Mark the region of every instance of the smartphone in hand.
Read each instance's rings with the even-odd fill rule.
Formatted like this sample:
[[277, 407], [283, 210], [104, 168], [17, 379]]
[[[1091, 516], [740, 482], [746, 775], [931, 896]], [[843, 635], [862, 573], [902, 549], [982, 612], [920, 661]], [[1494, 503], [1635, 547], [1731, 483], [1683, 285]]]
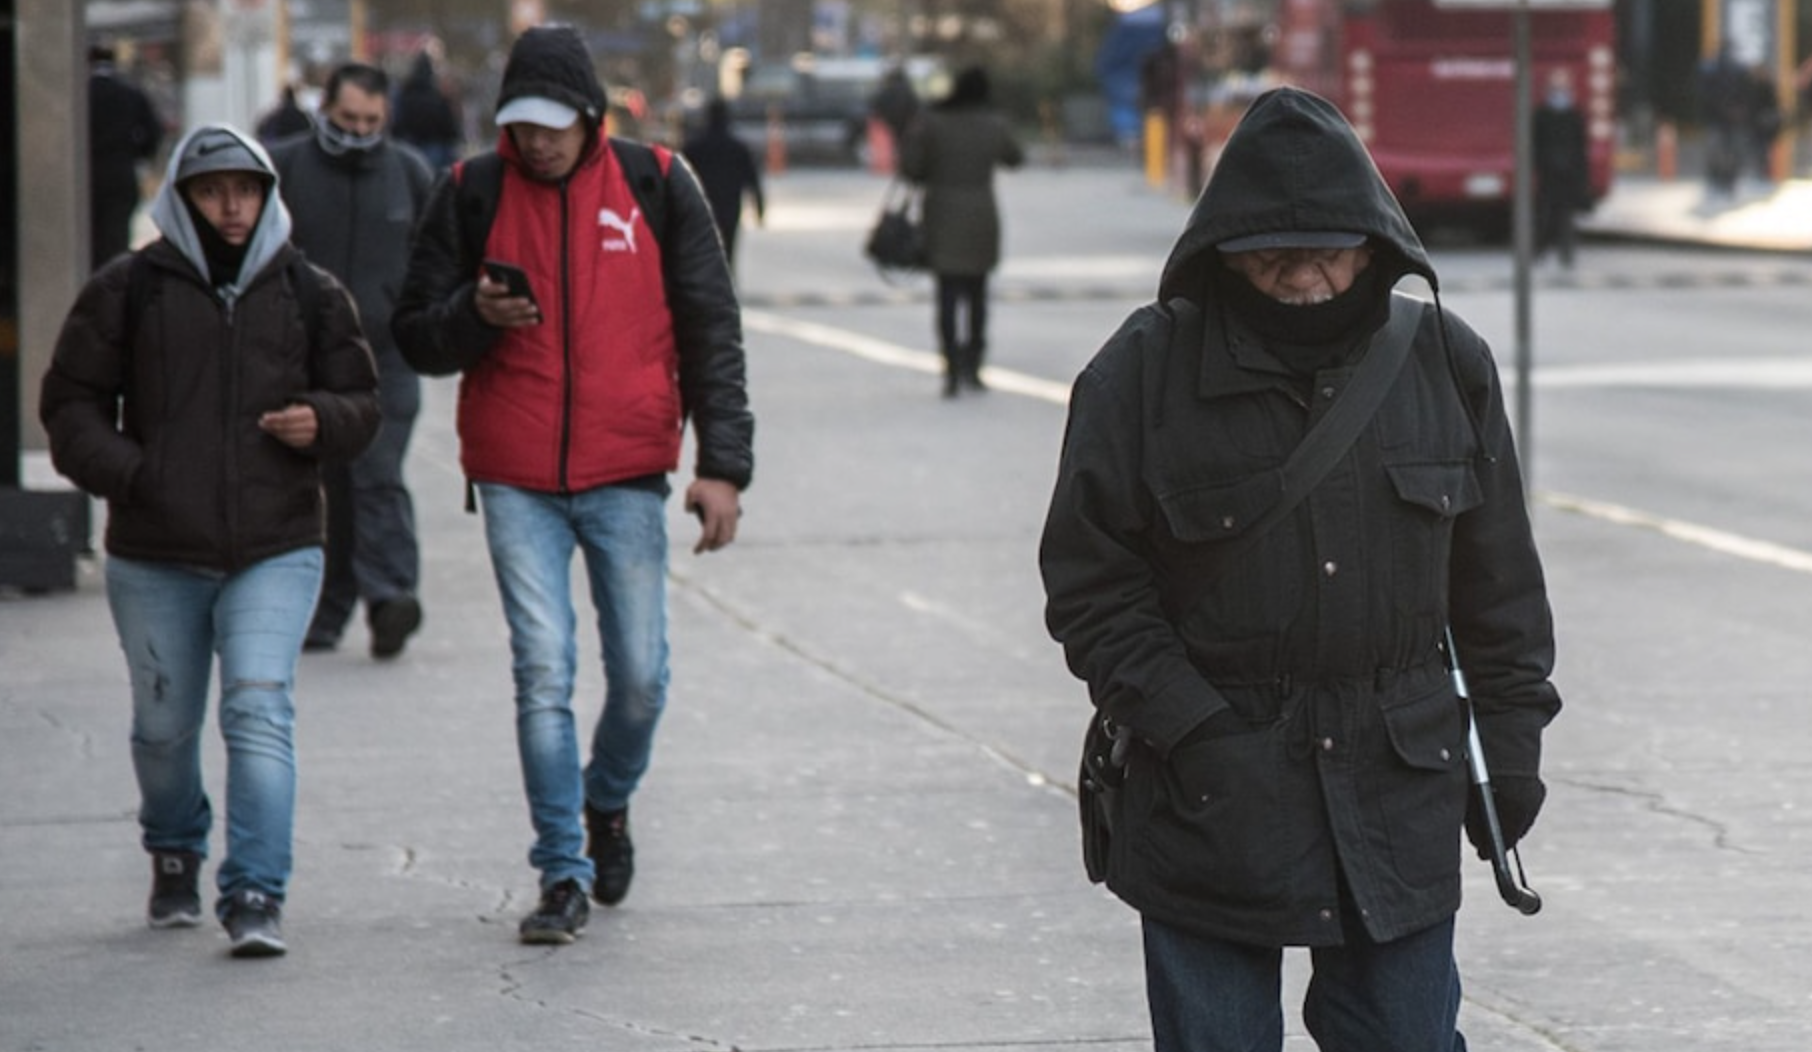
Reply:
[[496, 260], [483, 260], [482, 266], [488, 278], [492, 281], [506, 286], [510, 296], [526, 298], [535, 303], [535, 298], [525, 271], [516, 265]]

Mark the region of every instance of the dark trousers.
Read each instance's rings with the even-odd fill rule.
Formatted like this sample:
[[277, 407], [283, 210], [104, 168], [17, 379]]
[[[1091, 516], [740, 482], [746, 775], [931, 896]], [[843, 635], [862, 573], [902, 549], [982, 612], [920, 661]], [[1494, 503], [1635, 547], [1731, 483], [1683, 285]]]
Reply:
[[977, 376], [985, 353], [988, 314], [987, 275], [957, 275], [940, 273], [936, 276], [937, 304], [936, 324], [940, 346], [949, 375], [972, 380]]
[[[1303, 1006], [1303, 1020], [1321, 1052], [1466, 1052], [1466, 1042], [1456, 1028], [1461, 986], [1452, 950], [1454, 927], [1451, 919], [1430, 929], [1384, 944], [1372, 942], [1357, 922], [1346, 925], [1344, 946], [1310, 949], [1313, 973]], [[1147, 988], [1156, 1052], [1278, 1052], [1284, 1042], [1284, 1020], [1281, 1002], [1282, 948], [1254, 946], [1201, 937], [1147, 918], [1143, 921]]]
[[1540, 258], [1551, 250], [1557, 251], [1561, 264], [1569, 267], [1573, 263], [1577, 239], [1575, 203], [1569, 194], [1538, 194], [1536, 200], [1536, 257]]
[[326, 563], [322, 590], [308, 638], [325, 643], [338, 639], [361, 599], [369, 606], [395, 598], [414, 595], [418, 587], [420, 559], [412, 499], [403, 479], [403, 465], [420, 403], [420, 380], [393, 348], [379, 355], [381, 426], [371, 445], [351, 461], [323, 465], [323, 477], [327, 500]]

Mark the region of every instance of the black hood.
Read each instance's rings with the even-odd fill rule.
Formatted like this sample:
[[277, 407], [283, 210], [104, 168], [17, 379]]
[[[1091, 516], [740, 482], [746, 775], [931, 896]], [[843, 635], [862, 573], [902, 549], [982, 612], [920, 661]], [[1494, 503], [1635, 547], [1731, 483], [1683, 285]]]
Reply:
[[568, 25], [547, 25], [529, 28], [516, 41], [511, 50], [502, 78], [497, 104], [499, 110], [516, 98], [530, 96], [542, 97], [570, 106], [579, 111], [584, 121], [594, 129], [602, 122], [607, 106], [607, 98], [583, 39], [576, 28]]
[[1255, 99], [1229, 139], [1163, 270], [1159, 300], [1180, 296], [1200, 301], [1208, 291], [1211, 268], [1219, 265], [1215, 245], [1232, 238], [1279, 231], [1348, 231], [1366, 234], [1382, 252], [1376, 263], [1396, 271], [1392, 279], [1406, 272], [1419, 274], [1438, 290], [1435, 274], [1420, 240], [1352, 127], [1330, 102], [1310, 92], [1286, 87], [1266, 92]]

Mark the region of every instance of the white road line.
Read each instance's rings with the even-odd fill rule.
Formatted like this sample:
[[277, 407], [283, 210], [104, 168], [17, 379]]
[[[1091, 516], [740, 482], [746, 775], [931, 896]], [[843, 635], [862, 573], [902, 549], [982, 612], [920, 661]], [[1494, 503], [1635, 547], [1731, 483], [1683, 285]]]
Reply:
[[1615, 524], [1654, 531], [1676, 540], [1735, 557], [1797, 572], [1812, 573], [1812, 553], [1688, 522], [1658, 516], [1619, 505], [1561, 494], [1544, 492], [1536, 495], [1538, 501], [1553, 507]]
[[[1812, 364], [1772, 360], [1728, 360], [1716, 362], [1692, 361], [1635, 366], [1562, 368], [1537, 372], [1537, 385], [1572, 386], [1812, 386]], [[1812, 573], [1812, 553], [1684, 521], [1666, 518], [1615, 504], [1544, 491], [1534, 498], [1554, 508], [1624, 526], [1645, 529], [1712, 551], [1797, 572]], [[832, 326], [786, 318], [763, 311], [744, 310], [743, 321], [748, 329], [821, 346], [880, 364], [932, 374], [942, 373], [939, 356]], [[1067, 406], [1069, 385], [998, 367], [987, 367], [983, 374], [993, 389]]]

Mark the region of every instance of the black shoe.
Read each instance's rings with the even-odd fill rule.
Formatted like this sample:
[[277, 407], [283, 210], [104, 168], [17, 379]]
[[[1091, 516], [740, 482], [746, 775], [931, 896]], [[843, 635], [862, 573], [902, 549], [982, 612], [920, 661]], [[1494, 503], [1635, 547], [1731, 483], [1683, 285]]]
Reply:
[[338, 637], [322, 636], [311, 634], [304, 639], [302, 650], [306, 653], [317, 653], [334, 651], [338, 644]]
[[229, 936], [231, 956], [242, 958], [282, 956], [287, 950], [280, 928], [281, 905], [263, 892], [247, 890], [234, 893], [223, 907], [221, 921]]
[[197, 853], [179, 852], [152, 852], [153, 881], [148, 910], [148, 924], [155, 929], [199, 927], [202, 919], [200, 897], [198, 891], [198, 877], [202, 859]]
[[419, 601], [414, 596], [404, 595], [397, 598], [378, 602], [371, 607], [368, 618], [371, 634], [371, 653], [374, 658], [385, 659], [395, 657], [403, 651], [408, 637], [420, 627], [423, 615]]
[[576, 880], [566, 879], [543, 891], [537, 909], [521, 921], [519, 928], [520, 941], [526, 944], [551, 945], [563, 945], [572, 943], [585, 927], [589, 919], [589, 907], [584, 890]]
[[615, 906], [627, 896], [634, 875], [633, 848], [626, 808], [609, 811], [598, 810], [588, 803], [585, 808], [585, 817], [588, 834], [587, 854], [594, 862], [596, 872], [592, 896], [601, 904]]

